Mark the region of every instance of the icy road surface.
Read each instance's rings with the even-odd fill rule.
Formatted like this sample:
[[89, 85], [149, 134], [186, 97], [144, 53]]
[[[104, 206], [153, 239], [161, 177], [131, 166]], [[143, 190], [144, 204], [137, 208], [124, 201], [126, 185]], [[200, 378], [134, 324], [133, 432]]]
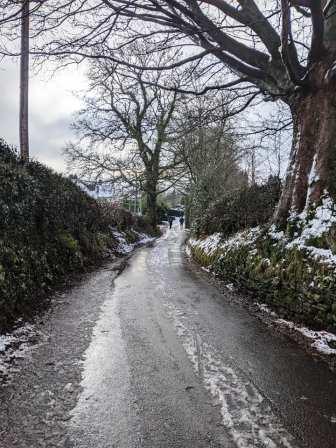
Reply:
[[58, 304], [37, 326], [38, 343], [28, 357], [13, 361], [15, 368], [8, 367], [7, 375], [0, 388], [0, 448], [72, 447], [85, 448], [207, 448], [215, 447], [262, 448], [336, 448], [336, 377], [323, 364], [314, 361], [293, 343], [273, 334], [243, 307], [231, 299], [230, 292], [224, 295], [208, 282], [204, 274], [188, 264], [183, 255], [183, 232], [174, 227], [152, 247], [140, 249], [129, 262], [129, 267], [116, 279], [111, 265], [89, 275], [78, 285], [58, 299]]

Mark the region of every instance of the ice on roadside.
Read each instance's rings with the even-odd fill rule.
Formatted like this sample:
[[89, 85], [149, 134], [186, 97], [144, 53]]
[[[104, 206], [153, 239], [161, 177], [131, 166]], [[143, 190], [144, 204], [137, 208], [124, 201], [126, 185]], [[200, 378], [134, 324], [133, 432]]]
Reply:
[[[325, 331], [315, 331], [303, 326], [300, 326], [291, 321], [283, 319], [278, 319], [275, 321], [278, 325], [282, 325], [289, 328], [292, 331], [299, 333], [303, 336], [309, 341], [311, 348], [315, 349], [319, 353], [325, 355], [329, 355], [336, 356], [336, 335], [332, 333]], [[334, 343], [335, 348], [331, 347], [330, 343]]]
[[15, 329], [10, 333], [0, 335], [0, 383], [7, 382], [9, 381], [11, 374], [17, 371], [17, 365], [20, 360], [30, 357], [33, 350], [37, 347], [37, 343], [41, 340], [42, 333], [37, 331], [34, 325], [28, 323], [24, 324], [19, 320]]

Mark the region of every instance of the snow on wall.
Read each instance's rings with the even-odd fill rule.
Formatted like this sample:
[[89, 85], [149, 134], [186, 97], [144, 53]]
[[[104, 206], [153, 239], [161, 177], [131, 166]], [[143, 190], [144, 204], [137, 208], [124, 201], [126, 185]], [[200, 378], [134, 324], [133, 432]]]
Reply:
[[308, 220], [306, 208], [301, 214], [295, 217], [293, 214], [292, 219], [296, 219], [298, 225], [302, 227], [302, 233], [292, 240], [286, 242], [286, 247], [291, 248], [295, 247], [306, 251], [310, 256], [316, 260], [334, 267], [336, 264], [336, 255], [329, 249], [324, 249], [316, 247], [308, 242], [309, 240], [319, 238], [328, 232], [336, 222], [336, 211], [335, 204], [326, 191], [322, 200], [322, 204], [315, 209], [314, 216]]
[[[319, 260], [336, 266], [336, 256], [330, 250], [313, 247], [305, 244], [305, 238], [322, 234], [329, 229], [330, 222], [335, 222], [330, 212], [330, 201], [325, 201], [319, 209], [306, 231], [299, 237], [290, 242], [286, 242], [284, 232], [277, 232], [273, 225], [268, 233], [273, 239], [284, 243], [285, 247], [296, 247], [304, 249], [306, 253]], [[336, 335], [325, 331], [315, 331], [308, 328], [283, 319], [278, 319], [278, 315], [274, 312], [265, 304], [256, 304], [260, 311], [269, 314], [273, 319], [276, 324], [285, 326], [294, 333], [299, 333], [308, 341], [308, 345], [316, 352], [322, 355], [336, 357], [336, 348], [332, 347], [336, 344]], [[218, 250], [225, 253], [225, 250], [243, 245], [252, 245], [250, 253], [254, 251], [252, 244], [260, 233], [260, 229], [256, 228], [246, 232], [242, 232], [223, 242], [223, 236], [219, 234], [214, 235], [202, 240], [194, 240], [189, 241], [189, 246], [201, 248], [211, 255]], [[264, 259], [265, 262], [271, 262], [267, 259]]]
[[[296, 248], [304, 250], [306, 254], [317, 261], [327, 264], [332, 267], [336, 267], [336, 255], [329, 249], [319, 248], [310, 243], [310, 240], [320, 237], [327, 233], [336, 222], [336, 207], [329, 195], [326, 192], [320, 206], [316, 207], [313, 217], [308, 218], [306, 209], [299, 215], [293, 213], [289, 219], [298, 227], [302, 229], [301, 233], [296, 235], [293, 239], [287, 238], [283, 231], [278, 231], [273, 224], [268, 231], [268, 235], [273, 239], [284, 245], [286, 249]], [[223, 236], [219, 232], [211, 235], [204, 239], [195, 240], [190, 238], [189, 243], [190, 247], [197, 247], [203, 250], [206, 254], [211, 256], [218, 250], [225, 252], [225, 250], [236, 248], [242, 245], [251, 245], [261, 233], [261, 229], [257, 227], [236, 234], [232, 237], [225, 240]], [[317, 180], [312, 167], [311, 179]]]
[[[332, 225], [336, 222], [335, 205], [330, 196], [327, 196], [322, 199], [322, 204], [316, 208], [315, 212], [314, 217], [307, 222], [307, 220], [305, 223], [303, 231], [301, 235], [301, 241], [305, 241], [312, 237], [318, 237], [329, 230]], [[306, 211], [301, 216], [300, 214], [301, 220], [306, 220]]]
[[325, 191], [325, 195], [322, 200], [322, 204], [315, 209], [313, 217], [308, 218], [308, 211], [306, 207], [302, 213], [298, 215], [294, 213], [290, 216], [290, 221], [295, 222], [297, 227], [302, 229], [301, 233], [295, 235], [294, 239], [287, 239], [283, 231], [278, 232], [274, 225], [270, 227], [268, 234], [273, 239], [283, 243], [285, 248], [297, 248], [305, 251], [311, 258], [328, 265], [332, 267], [336, 267], [336, 256], [330, 249], [318, 248], [309, 241], [316, 238], [319, 238], [330, 231], [331, 227], [336, 224], [336, 209], [335, 204], [328, 194]]
[[226, 250], [237, 248], [242, 245], [251, 245], [256, 239], [260, 234], [261, 230], [260, 227], [255, 227], [243, 232], [238, 233], [228, 239], [224, 239], [222, 234], [216, 233], [207, 237], [203, 239], [196, 239], [190, 238], [188, 243], [191, 248], [196, 247], [202, 249], [205, 253], [205, 254], [210, 256], [219, 250], [223, 252]]

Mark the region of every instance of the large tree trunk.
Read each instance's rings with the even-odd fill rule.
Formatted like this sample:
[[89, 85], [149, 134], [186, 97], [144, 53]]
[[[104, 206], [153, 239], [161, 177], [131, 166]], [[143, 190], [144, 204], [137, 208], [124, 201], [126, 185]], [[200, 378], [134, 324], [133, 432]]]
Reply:
[[294, 125], [293, 134], [293, 142], [286, 179], [281, 198], [273, 219], [274, 223], [281, 227], [285, 226], [289, 216], [301, 213], [302, 211], [319, 204], [322, 195], [327, 194], [336, 200], [336, 84], [334, 80], [326, 80], [330, 64], [321, 64], [315, 66], [313, 75], [315, 88], [305, 93], [299, 93], [293, 102], [292, 109]]
[[149, 222], [151, 226], [155, 229], [157, 227], [158, 223], [157, 199], [157, 194], [155, 190], [149, 190], [147, 193], [147, 210], [146, 214]]

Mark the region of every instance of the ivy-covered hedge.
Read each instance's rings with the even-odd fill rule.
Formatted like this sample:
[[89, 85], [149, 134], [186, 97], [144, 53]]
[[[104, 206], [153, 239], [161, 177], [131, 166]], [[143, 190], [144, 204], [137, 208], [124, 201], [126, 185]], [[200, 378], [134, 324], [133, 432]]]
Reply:
[[214, 202], [210, 206], [193, 224], [193, 229], [196, 235], [209, 235], [218, 232], [228, 236], [241, 230], [265, 224], [270, 220], [280, 196], [281, 188], [281, 184], [278, 178], [274, 177], [270, 177], [267, 183], [260, 185], [254, 185], [230, 192]]
[[[67, 178], [50, 170], [40, 163], [34, 162], [22, 165], [13, 150], [0, 140], [0, 315], [0, 332], [19, 316], [40, 305], [52, 288], [59, 284], [72, 272], [80, 271], [102, 260], [108, 251], [113, 251], [118, 244], [111, 231], [111, 226], [119, 226], [121, 220], [115, 215], [123, 213], [115, 211], [109, 215], [106, 208], [101, 206]], [[124, 216], [121, 227], [126, 227], [132, 219], [128, 213], [128, 217]]]

